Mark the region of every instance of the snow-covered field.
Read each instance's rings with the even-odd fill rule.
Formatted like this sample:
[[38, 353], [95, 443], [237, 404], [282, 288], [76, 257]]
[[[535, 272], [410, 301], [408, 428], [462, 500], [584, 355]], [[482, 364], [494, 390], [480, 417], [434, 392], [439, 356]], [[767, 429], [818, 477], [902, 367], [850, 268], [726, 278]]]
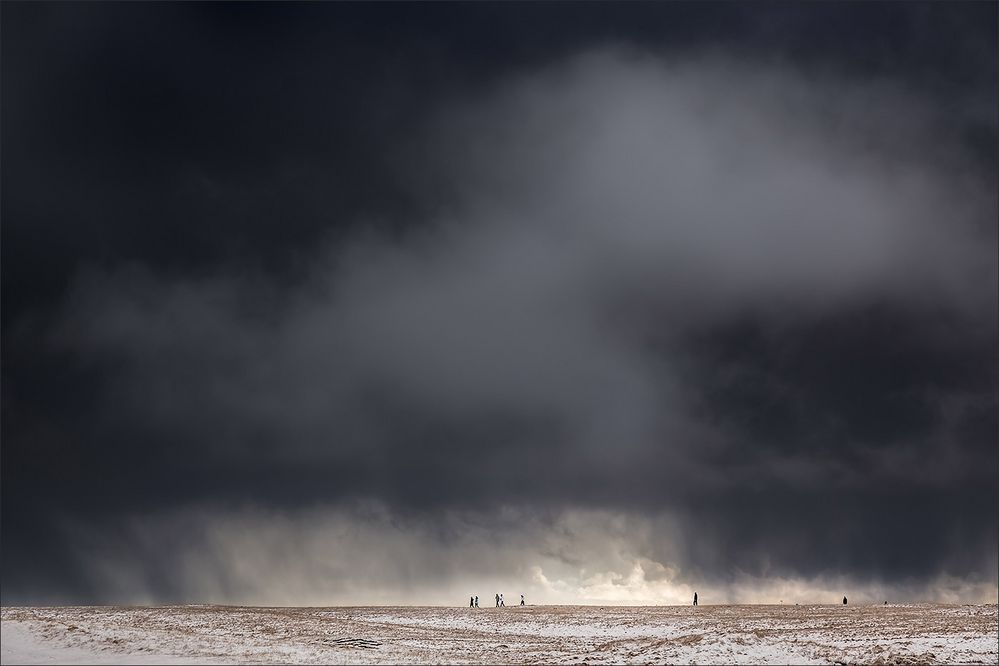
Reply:
[[999, 663], [999, 617], [996, 604], [984, 605], [794, 606], [673, 606], [651, 607], [537, 606], [478, 609], [422, 607], [257, 608], [219, 606], [4, 608], [0, 610], [2, 663], [466, 663], [686, 663], [709, 664], [746, 663], [775, 664], [847, 663], [886, 664], [935, 663]]

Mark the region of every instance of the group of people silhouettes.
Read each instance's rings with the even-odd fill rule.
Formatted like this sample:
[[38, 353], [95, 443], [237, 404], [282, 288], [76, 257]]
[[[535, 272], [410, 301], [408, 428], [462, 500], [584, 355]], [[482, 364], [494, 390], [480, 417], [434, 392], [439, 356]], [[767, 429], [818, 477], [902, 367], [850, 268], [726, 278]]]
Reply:
[[[504, 595], [501, 593], [495, 593], [495, 603], [496, 607], [505, 607]], [[479, 597], [473, 594], [470, 598], [470, 607], [475, 608], [479, 608]], [[525, 606], [525, 598], [522, 593], [520, 596], [520, 606]]]
[[[495, 593], [495, 607], [505, 607], [504, 595], [501, 593]], [[479, 597], [473, 594], [470, 598], [470, 602], [469, 607], [474, 608], [479, 608]], [[525, 599], [524, 594], [520, 594], [520, 606], [525, 606]], [[693, 605], [698, 606], [698, 597], [695, 591], [693, 599]]]
[[[495, 593], [495, 603], [496, 607], [505, 607], [504, 597], [502, 593]], [[470, 607], [477, 608], [479, 607], [479, 599], [477, 595], [470, 596]], [[693, 605], [698, 606], [698, 595], [696, 590], [693, 595]], [[525, 598], [522, 593], [520, 596], [520, 606], [525, 606]], [[845, 606], [848, 602], [846, 595], [845, 595], [842, 602]], [[885, 601], [883, 605], [887, 605], [887, 601]]]

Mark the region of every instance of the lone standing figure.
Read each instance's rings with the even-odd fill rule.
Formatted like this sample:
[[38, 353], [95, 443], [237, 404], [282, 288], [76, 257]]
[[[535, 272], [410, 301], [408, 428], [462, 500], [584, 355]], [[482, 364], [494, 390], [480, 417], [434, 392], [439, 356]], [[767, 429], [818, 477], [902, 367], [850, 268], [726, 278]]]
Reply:
[[696, 592], [697, 591], [695, 591], [693, 599], [693, 605], [696, 606], [698, 605], [698, 596]]

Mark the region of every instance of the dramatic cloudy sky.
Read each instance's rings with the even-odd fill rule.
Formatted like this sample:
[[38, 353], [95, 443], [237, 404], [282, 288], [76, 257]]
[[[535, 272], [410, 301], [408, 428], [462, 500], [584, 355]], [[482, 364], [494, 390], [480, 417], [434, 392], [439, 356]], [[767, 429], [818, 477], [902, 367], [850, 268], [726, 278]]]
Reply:
[[772, 4], [6, 4], [2, 8], [2, 602], [368, 603], [463, 603], [470, 595], [523, 594], [536, 603], [686, 603], [695, 589], [705, 602], [880, 600], [996, 601], [999, 559], [999, 371], [997, 367], [997, 4]]

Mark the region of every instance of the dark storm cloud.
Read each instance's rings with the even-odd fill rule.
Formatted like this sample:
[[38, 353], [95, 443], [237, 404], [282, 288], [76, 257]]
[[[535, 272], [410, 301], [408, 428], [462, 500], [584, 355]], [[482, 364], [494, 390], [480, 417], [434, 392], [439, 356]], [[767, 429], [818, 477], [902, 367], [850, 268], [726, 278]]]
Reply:
[[[363, 586], [383, 578], [426, 599], [417, 579], [464, 585], [489, 570], [500, 580], [531, 578], [534, 592], [564, 600], [685, 598], [689, 583], [709, 582], [733, 601], [754, 598], [739, 586], [833, 589], [845, 578], [942, 599], [948, 575], [980, 596], [996, 587], [995, 162], [972, 139], [995, 134], [995, 94], [981, 89], [987, 66], [972, 64], [949, 80], [946, 59], [921, 53], [904, 71], [858, 36], [833, 57], [786, 38], [784, 54], [804, 49], [800, 65], [776, 60], [762, 35], [805, 20], [784, 9], [759, 22], [726, 5], [670, 9], [688, 28], [717, 10], [732, 21], [732, 42], [758, 57], [747, 63], [705, 41], [665, 46], [645, 33], [635, 6], [610, 23], [637, 36], [596, 29], [592, 7], [577, 10], [579, 37], [543, 48], [526, 33], [511, 54], [500, 39], [463, 63], [448, 58], [468, 46], [457, 31], [395, 23], [414, 8], [324, 9], [163, 9], [193, 50], [144, 49], [148, 16], [140, 7], [76, 16], [113, 40], [103, 52], [84, 39], [78, 62], [52, 56], [44, 71], [67, 70], [47, 95], [68, 95], [82, 67], [118, 81], [108, 99], [81, 97], [84, 113], [55, 125], [56, 138], [26, 149], [45, 124], [27, 117], [29, 69], [4, 58], [5, 87], [18, 91], [3, 132], [24, 170], [4, 166], [4, 598], [196, 600], [295, 600], [311, 589], [318, 599], [364, 601]], [[916, 5], [902, 13], [912, 34], [883, 30], [900, 54], [919, 51], [911, 41], [935, 9]], [[63, 12], [29, 14], [17, 18], [82, 40]], [[35, 257], [47, 232], [56, 238], [46, 283], [23, 286], [46, 266]], [[522, 545], [487, 556], [493, 529]], [[969, 53], [996, 41], [992, 33], [960, 41]], [[95, 162], [45, 163], [45, 155], [95, 156]], [[292, 550], [303, 575], [276, 571]], [[376, 38], [369, 43], [344, 36], [359, 25]], [[133, 67], [115, 57], [136, 51], [147, 59]], [[946, 14], [964, 35], [970, 18]], [[338, 588], [347, 570], [362, 583]], [[487, 5], [478, 20], [505, 15]], [[400, 35], [399, 52], [380, 41]]]

